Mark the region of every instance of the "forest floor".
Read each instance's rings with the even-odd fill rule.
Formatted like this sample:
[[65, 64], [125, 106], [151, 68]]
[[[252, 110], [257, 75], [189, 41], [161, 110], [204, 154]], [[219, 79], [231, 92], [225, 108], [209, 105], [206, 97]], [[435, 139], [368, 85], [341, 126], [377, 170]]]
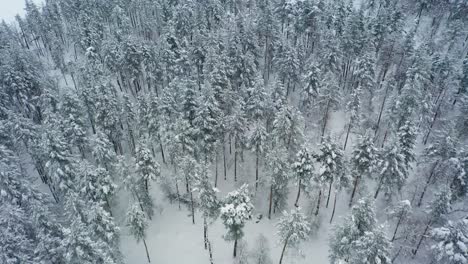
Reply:
[[[195, 264], [210, 263], [208, 250], [204, 250], [203, 229], [203, 221], [201, 212], [195, 211], [195, 224], [192, 224], [191, 209], [182, 203], [180, 210], [177, 202], [170, 202], [158, 184], [153, 184], [151, 191], [157, 207], [155, 215], [149, 225], [146, 241], [152, 263], [165, 264]], [[327, 199], [327, 191], [322, 195], [320, 213], [317, 219], [313, 213], [317, 204], [316, 195], [312, 195], [312, 198], [303, 193], [299, 203], [304, 213], [308, 215], [315, 221], [320, 221], [320, 226], [307, 241], [301, 244], [298, 250], [287, 249], [283, 264], [300, 264], [304, 263], [324, 264], [328, 263], [328, 240], [334, 225], [340, 222], [349, 212], [348, 203], [350, 194], [343, 192], [339, 194], [333, 224], [329, 223], [332, 211], [334, 195], [332, 190], [328, 208], [325, 207]], [[279, 262], [282, 246], [278, 242], [276, 224], [282, 212], [277, 212], [272, 215], [272, 219], [268, 219], [268, 187], [263, 184], [253, 196], [253, 203], [255, 207], [253, 219], [247, 223], [244, 229], [245, 235], [243, 240], [247, 246], [247, 251], [250, 255], [255, 248], [258, 237], [261, 233], [267, 238], [273, 263]], [[227, 180], [224, 180], [222, 157], [218, 165], [218, 180], [219, 198], [223, 198], [226, 194], [245, 183], [249, 183], [250, 189], [254, 190], [255, 166], [255, 157], [246, 152], [244, 154], [244, 162], [238, 162], [238, 180], [234, 183], [234, 171], [233, 167], [234, 151], [230, 155], [227, 147]], [[116, 219], [121, 227], [121, 250], [124, 254], [126, 263], [131, 264], [147, 263], [143, 242], [137, 243], [125, 225], [125, 209], [130, 199], [124, 195], [118, 195], [119, 199], [118, 203], [121, 208], [117, 213]], [[208, 235], [212, 244], [214, 264], [220, 263], [225, 264], [236, 263], [233, 257], [233, 241], [224, 241], [223, 236], [226, 232], [221, 220], [217, 220], [209, 226]], [[342, 134], [344, 121], [341, 116], [333, 115], [329, 125], [331, 130]], [[294, 208], [294, 203], [297, 193], [297, 185], [291, 181], [289, 192], [288, 210]], [[162, 173], [170, 173], [171, 167], [163, 166]], [[183, 195], [186, 191], [184, 185], [180, 183], [179, 188]], [[266, 178], [261, 166], [260, 178]], [[348, 149], [352, 149], [352, 139], [348, 144]], [[263, 215], [261, 220], [257, 222], [259, 215]], [[252, 259], [250, 263], [257, 263]], [[213, 178], [215, 168], [213, 167]]]

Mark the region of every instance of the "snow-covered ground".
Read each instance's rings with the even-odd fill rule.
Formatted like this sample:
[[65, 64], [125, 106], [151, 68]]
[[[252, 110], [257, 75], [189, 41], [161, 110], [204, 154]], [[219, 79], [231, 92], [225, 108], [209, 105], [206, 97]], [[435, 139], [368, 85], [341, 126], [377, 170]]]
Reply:
[[[208, 250], [204, 250], [203, 235], [203, 221], [201, 212], [196, 211], [195, 225], [193, 224], [189, 208], [182, 204], [180, 211], [176, 202], [172, 203], [166, 198], [158, 185], [153, 185], [151, 192], [157, 206], [156, 213], [149, 226], [146, 240], [152, 263], [169, 264], [193, 264], [210, 263]], [[238, 162], [238, 181], [234, 183], [234, 171], [233, 166], [234, 152], [230, 155], [227, 147], [227, 160], [228, 168], [226, 181], [224, 180], [222, 158], [218, 165], [218, 180], [219, 198], [223, 198], [229, 192], [240, 186], [245, 182], [250, 183], [250, 188], [255, 209], [253, 219], [246, 224], [244, 242], [246, 242], [250, 254], [254, 249], [259, 235], [263, 234], [268, 240], [273, 263], [278, 263], [282, 247], [278, 242], [276, 224], [282, 213], [277, 212], [268, 220], [268, 188], [262, 185], [255, 195], [253, 181], [255, 177], [255, 159], [247, 150], [244, 154], [244, 162]], [[325, 208], [327, 192], [324, 192], [321, 202], [319, 220], [314, 215], [316, 204], [316, 195], [309, 196], [302, 194], [299, 204], [303, 212], [309, 216], [312, 221], [320, 221], [320, 225], [317, 231], [312, 234], [307, 241], [301, 244], [299, 250], [288, 249], [282, 263], [287, 264], [291, 263], [304, 264], [308, 263], [321, 264], [329, 263], [328, 256], [328, 239], [335, 223], [339, 223], [348, 212], [349, 193], [341, 192], [338, 197], [336, 211], [332, 225], [329, 223], [333, 205], [334, 195], [332, 191], [329, 207]], [[137, 243], [126, 227], [124, 213], [129, 199], [124, 195], [117, 195], [119, 199], [118, 203], [121, 207], [117, 213], [117, 221], [121, 227], [121, 250], [125, 257], [126, 263], [131, 264], [148, 263], [143, 243]], [[236, 263], [233, 257], [233, 241], [224, 241], [223, 236], [227, 231], [221, 220], [217, 219], [213, 224], [209, 226], [208, 235], [212, 245], [214, 263]], [[344, 118], [342, 113], [332, 113], [328, 127], [339, 140], [343, 139]], [[294, 203], [297, 193], [297, 187], [291, 179], [288, 207], [290, 209], [294, 208]], [[165, 166], [162, 173], [171, 173], [172, 168]], [[260, 180], [266, 178], [265, 172], [260, 171]], [[186, 187], [179, 187], [183, 195]], [[261, 213], [262, 219], [257, 223], [257, 218]], [[352, 148], [352, 138], [348, 144]], [[212, 173], [214, 183], [214, 165]]]

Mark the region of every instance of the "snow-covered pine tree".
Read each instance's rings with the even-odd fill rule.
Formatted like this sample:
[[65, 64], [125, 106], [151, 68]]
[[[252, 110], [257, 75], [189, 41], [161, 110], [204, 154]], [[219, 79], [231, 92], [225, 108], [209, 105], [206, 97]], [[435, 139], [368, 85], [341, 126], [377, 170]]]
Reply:
[[343, 149], [346, 150], [350, 132], [354, 125], [358, 124], [359, 121], [360, 123], [360, 111], [361, 103], [360, 99], [361, 95], [362, 92], [360, 87], [356, 87], [351, 93], [350, 98], [346, 106], [348, 111], [349, 119], [349, 121], [347, 130], [344, 144]]
[[220, 210], [220, 215], [226, 228], [227, 228], [227, 234], [223, 237], [227, 240], [230, 241], [234, 240], [234, 245], [233, 256], [236, 257], [237, 253], [237, 246], [238, 240], [242, 239], [244, 235], [243, 228], [247, 220], [250, 220], [252, 216], [252, 212], [254, 208], [253, 204], [251, 202], [248, 190], [248, 185], [245, 184], [238, 189], [234, 191], [229, 193], [224, 200], [223, 205]]
[[280, 242], [283, 246], [279, 263], [281, 264], [283, 259], [286, 248], [292, 248], [297, 247], [299, 243], [307, 239], [308, 235], [310, 231], [310, 223], [305, 215], [300, 212], [300, 208], [298, 207], [288, 213], [284, 210], [283, 215], [277, 224], [278, 234], [280, 238]]
[[216, 143], [219, 139], [221, 135], [222, 123], [221, 121], [222, 119], [221, 111], [211, 89], [207, 88], [202, 90], [202, 94], [200, 97], [195, 118], [193, 124], [196, 129], [198, 135], [197, 136], [199, 143], [198, 148], [198, 152], [204, 159], [205, 163], [213, 161], [213, 155], [216, 150]]
[[287, 151], [285, 147], [276, 147], [267, 153], [265, 165], [269, 178], [270, 189], [269, 196], [269, 203], [268, 218], [271, 219], [271, 214], [276, 212], [276, 208], [280, 210], [285, 207], [288, 194], [288, 184], [291, 172], [290, 163], [288, 159]]
[[381, 263], [390, 264], [389, 251], [391, 244], [386, 237], [382, 226], [378, 226], [375, 213], [375, 207], [371, 198], [367, 197], [356, 202], [351, 211], [351, 215], [346, 218], [341, 225], [335, 227], [335, 230], [330, 239], [330, 253], [329, 258], [331, 263], [341, 263], [341, 261], [347, 261], [352, 264], [375, 263]]
[[426, 237], [427, 232], [428, 232], [430, 227], [434, 224], [443, 225], [447, 222], [446, 216], [452, 209], [451, 201], [452, 199], [452, 194], [449, 188], [443, 187], [435, 194], [434, 198], [428, 207], [428, 221], [415, 248], [412, 251], [413, 255], [416, 255], [423, 241]]
[[314, 173], [313, 158], [311, 154], [307, 148], [303, 148], [297, 153], [295, 162], [292, 164], [292, 168], [294, 175], [297, 180], [298, 187], [298, 191], [295, 203], [294, 205], [297, 207], [299, 206], [298, 204], [301, 192], [301, 189], [305, 191], [309, 186], [310, 188], [311, 179]]
[[411, 204], [409, 200], [402, 200], [398, 202], [386, 212], [389, 218], [397, 219], [397, 221], [393, 235], [391, 239], [391, 243], [395, 240], [398, 230], [401, 224], [408, 220], [408, 219], [412, 212], [412, 209]]
[[148, 143], [144, 140], [140, 140], [137, 145], [136, 152], [136, 171], [137, 177], [141, 180], [139, 180], [144, 186], [146, 193], [149, 193], [149, 185], [150, 181], [155, 181], [161, 176], [160, 166], [154, 159], [150, 151], [147, 147]]
[[257, 191], [259, 183], [259, 168], [260, 158], [263, 158], [265, 154], [267, 146], [268, 141], [267, 136], [268, 136], [265, 128], [260, 122], [257, 122], [251, 131], [251, 133], [248, 139], [248, 145], [250, 149], [254, 152], [255, 152], [256, 157], [255, 174], [255, 191]]
[[377, 164], [377, 150], [374, 145], [373, 140], [369, 135], [365, 135], [360, 137], [356, 146], [352, 153], [350, 162], [352, 167], [351, 169], [351, 173], [354, 178], [353, 188], [349, 204], [349, 207], [351, 207], [360, 182], [363, 177], [371, 178]]
[[440, 263], [455, 264], [463, 264], [468, 262], [468, 219], [464, 218], [459, 220], [455, 222], [450, 221], [445, 225], [441, 227], [432, 229], [431, 231], [431, 235], [435, 242], [431, 247], [431, 249], [435, 250], [435, 260]]
[[264, 81], [261, 77], [257, 76], [253, 87], [247, 89], [247, 96], [245, 106], [246, 115], [250, 122], [254, 122], [260, 120], [264, 118], [266, 110], [266, 105], [267, 95], [265, 90]]
[[142, 240], [145, 247], [146, 255], [149, 263], [151, 262], [146, 241], [146, 234], [148, 226], [148, 225], [145, 213], [141, 210], [139, 205], [137, 204], [133, 204], [127, 213], [126, 220], [131, 233], [139, 243]]
[[214, 222], [219, 215], [219, 211], [222, 203], [218, 199], [216, 193], [219, 191], [211, 185], [208, 169], [206, 165], [201, 168], [197, 168], [197, 173], [194, 180], [194, 191], [198, 193], [198, 198], [201, 210], [203, 215], [204, 221], [204, 239], [205, 249], [207, 249], [208, 241], [208, 224]]
[[273, 128], [272, 135], [276, 142], [275, 143], [283, 146], [293, 155], [297, 152], [301, 145], [303, 141], [303, 120], [302, 116], [299, 111], [295, 108], [288, 105], [285, 105], [276, 112], [275, 118], [273, 122]]
[[326, 207], [328, 208], [328, 206], [331, 194], [332, 186], [335, 180], [342, 178], [345, 173], [345, 162], [341, 148], [338, 147], [335, 142], [332, 141], [330, 137], [325, 137], [319, 147], [320, 153], [315, 156], [316, 160], [320, 165], [319, 170], [319, 174], [321, 178], [321, 182], [325, 183], [329, 185]]
[[417, 137], [416, 130], [412, 122], [406, 121], [403, 126], [401, 126], [398, 130], [397, 136], [398, 138], [399, 150], [404, 159], [405, 165], [408, 171], [411, 167], [411, 163], [415, 161], [416, 159], [414, 151], [416, 138]]
[[379, 171], [377, 188], [374, 197], [376, 199], [382, 189], [385, 193], [388, 200], [394, 193], [399, 192], [404, 185], [408, 176], [408, 172], [405, 163], [405, 157], [401, 154], [398, 146], [394, 146], [388, 145], [389, 146], [383, 149], [380, 155], [378, 167]]

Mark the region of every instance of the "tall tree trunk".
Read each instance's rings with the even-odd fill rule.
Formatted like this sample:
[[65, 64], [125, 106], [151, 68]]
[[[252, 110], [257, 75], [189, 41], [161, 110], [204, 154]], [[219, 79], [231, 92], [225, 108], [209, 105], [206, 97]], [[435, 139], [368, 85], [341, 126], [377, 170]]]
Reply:
[[392, 242], [394, 241], [399, 227], [403, 218], [403, 211], [400, 215], [395, 228], [391, 241]]
[[166, 164], [166, 161], [163, 147], [160, 136], [159, 137], [159, 144], [161, 152], [162, 159], [164, 164]]
[[258, 188], [259, 176], [259, 152], [257, 148], [256, 153], [256, 163], [255, 180], [255, 192], [256, 192]]
[[347, 132], [344, 145], [343, 148], [343, 150], [346, 150], [347, 145], [349, 136], [351, 130], [352, 124], [351, 126], [351, 121], [348, 126]]
[[333, 208], [332, 213], [330, 220], [330, 225], [332, 222], [335, 214], [336, 206], [338, 192], [336, 190], [335, 193]]
[[330, 198], [331, 194], [332, 184], [333, 184], [333, 180], [332, 180], [329, 185], [328, 198], [327, 196], [326, 208], [328, 208]]
[[180, 194], [178, 185], [178, 181], [179, 180], [175, 179], [176, 191], [178, 203], [178, 207], [180, 211], [181, 209], [180, 198]]
[[374, 196], [374, 199], [377, 199], [378, 196], [382, 186], [384, 176], [382, 175], [380, 178], [376, 192]]
[[352, 205], [353, 200], [357, 190], [357, 187], [359, 183], [360, 176], [356, 174], [353, 186], [353, 188], [351, 196], [349, 203], [349, 205], [347, 206], [351, 207]]
[[147, 258], [149, 263], [151, 263], [151, 262], [147, 246], [145, 239], [143, 239], [143, 241], [146, 253]]
[[192, 222], [194, 225], [195, 223], [195, 217], [194, 204], [193, 195], [192, 191], [190, 192], [191, 206]]
[[431, 219], [426, 226], [424, 230], [416, 247], [413, 251], [412, 254], [413, 252], [413, 258], [416, 255], [422, 243], [429, 228], [431, 223]]
[[214, 185], [215, 189], [217, 187], [218, 179], [218, 151], [216, 151], [215, 156], [215, 181]]
[[234, 156], [234, 181], [237, 182], [237, 159], [238, 153], [236, 148]]
[[322, 190], [320, 188], [319, 193], [316, 209], [315, 214], [317, 216], [319, 212], [321, 199], [322, 194]]
[[204, 217], [204, 224], [203, 222], [204, 228], [204, 244], [205, 250], [207, 249], [208, 235], [207, 237], [208, 227], [206, 217], [205, 215]]
[[223, 144], [223, 158], [224, 174], [224, 180], [228, 179], [227, 178], [227, 173], [226, 158], [226, 148], [224, 142]]
[[271, 185], [270, 190], [269, 201], [269, 205], [268, 218], [271, 219], [272, 206], [273, 190], [273, 185]]
[[214, 264], [213, 259], [213, 255], [212, 250], [211, 243], [208, 239], [207, 243], [208, 243], [209, 256], [210, 260], [210, 264]]
[[417, 205], [419, 208], [422, 204], [422, 202], [427, 189], [431, 181], [434, 174], [435, 170], [438, 165], [439, 161], [437, 161], [432, 168], [429, 176], [426, 182], [420, 197]]
[[284, 244], [283, 247], [281, 255], [279, 262], [279, 264], [282, 264], [282, 262], [284, 255], [287, 245], [289, 239], [289, 235], [286, 239]]
[[301, 189], [301, 179], [299, 179], [298, 187], [298, 191], [295, 203], [295, 205], [294, 203], [295, 207], [298, 207], [298, 202], [300, 197]]
[[330, 103], [331, 100], [329, 99], [327, 103], [326, 110], [324, 117], [324, 124], [322, 130], [320, 142], [324, 141], [323, 140], [323, 139], [325, 132], [327, 124], [328, 119], [328, 115]]
[[236, 237], [234, 244], [233, 255], [234, 259], [237, 255], [237, 242], [238, 242]]

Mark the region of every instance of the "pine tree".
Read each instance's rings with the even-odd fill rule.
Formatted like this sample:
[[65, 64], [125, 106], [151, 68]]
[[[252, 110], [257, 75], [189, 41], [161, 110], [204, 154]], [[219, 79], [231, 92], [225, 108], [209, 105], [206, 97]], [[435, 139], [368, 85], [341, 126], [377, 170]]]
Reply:
[[405, 165], [405, 161], [404, 157], [400, 152], [397, 146], [392, 147], [388, 147], [382, 150], [381, 158], [380, 156], [379, 160], [378, 169], [380, 170], [378, 183], [374, 198], [377, 198], [381, 190], [383, 189], [388, 199], [393, 194], [398, 191], [399, 192], [404, 185], [408, 177], [408, 173], [407, 169]]
[[195, 177], [194, 190], [198, 193], [198, 197], [200, 208], [203, 212], [204, 224], [204, 239], [205, 249], [207, 249], [208, 241], [208, 224], [216, 220], [219, 215], [219, 211], [221, 204], [217, 197], [216, 193], [219, 191], [211, 185], [209, 177], [208, 169], [206, 166], [202, 168], [196, 168], [198, 169], [197, 173]]
[[362, 264], [367, 263], [391, 263], [389, 256], [389, 249], [391, 244], [386, 237], [382, 227], [377, 225], [375, 213], [375, 206], [370, 198], [365, 198], [358, 201], [352, 208], [351, 215], [347, 217], [341, 225], [337, 226], [330, 240], [330, 253], [329, 257], [331, 263], [339, 263], [346, 260], [350, 263]]
[[404, 158], [406, 169], [410, 169], [411, 168], [411, 164], [410, 163], [414, 162], [416, 159], [414, 152], [416, 138], [417, 136], [414, 125], [409, 121], [406, 121], [404, 125], [398, 129], [398, 136], [399, 150], [401, 154]]
[[450, 221], [444, 226], [437, 228], [431, 229], [431, 235], [436, 243], [430, 248], [436, 251], [436, 261], [443, 263], [452, 264], [460, 264], [468, 262], [468, 254], [467, 250], [468, 244], [468, 219], [462, 219], [455, 222]]
[[273, 123], [273, 137], [276, 143], [286, 147], [290, 153], [297, 153], [299, 147], [302, 143], [303, 139], [303, 119], [300, 113], [296, 109], [286, 105], [283, 105], [276, 114]]
[[149, 185], [150, 181], [155, 181], [159, 178], [161, 173], [160, 170], [160, 166], [154, 159], [152, 155], [150, 150], [146, 147], [147, 143], [144, 141], [139, 141], [136, 151], [136, 173], [142, 183], [147, 193], [149, 192]]
[[239, 189], [229, 193], [226, 197], [224, 201], [224, 205], [220, 208], [221, 218], [227, 230], [227, 234], [223, 237], [227, 240], [230, 241], [234, 240], [234, 247], [233, 256], [236, 257], [237, 253], [237, 246], [238, 240], [244, 237], [243, 228], [247, 220], [250, 220], [252, 216], [252, 212], [254, 208], [250, 200], [248, 189], [248, 185], [245, 184], [239, 188]]
[[249, 142], [249, 148], [254, 152], [255, 152], [256, 157], [255, 174], [255, 191], [257, 191], [259, 182], [260, 182], [259, 177], [259, 167], [260, 157], [264, 157], [266, 150], [268, 141], [267, 137], [267, 133], [265, 128], [262, 124], [258, 123], [257, 122], [252, 130], [248, 140]]
[[363, 177], [372, 177], [372, 174], [376, 168], [377, 162], [377, 150], [374, 146], [372, 138], [368, 135], [359, 138], [359, 143], [356, 145], [351, 158], [352, 174], [354, 178], [353, 189], [349, 203], [349, 207], [351, 207], [353, 200], [358, 188], [358, 185]]
[[145, 247], [146, 255], [149, 263], [151, 262], [146, 242], [146, 234], [148, 226], [147, 220], [145, 215], [143, 211], [142, 212], [139, 205], [133, 205], [130, 209], [127, 214], [127, 224], [129, 228], [131, 233], [139, 243], [142, 240]]
[[330, 137], [326, 137], [320, 146], [320, 153], [316, 157], [317, 162], [320, 164], [319, 173], [321, 178], [321, 182], [328, 183], [329, 187], [326, 206], [328, 209], [328, 206], [331, 194], [332, 186], [335, 180], [341, 179], [345, 173], [345, 162], [342, 150], [332, 141]]
[[295, 203], [295, 206], [298, 207], [298, 202], [300, 197], [301, 189], [305, 190], [309, 187], [314, 171], [313, 160], [312, 156], [306, 148], [304, 148], [298, 152], [296, 156], [296, 161], [293, 163], [292, 168], [294, 175], [297, 179], [298, 183], [298, 191]]
[[397, 203], [389, 210], [388, 210], [387, 214], [389, 218], [394, 218], [398, 219], [391, 240], [392, 243], [395, 240], [398, 230], [401, 224], [408, 219], [412, 212], [412, 209], [411, 204], [409, 200], [402, 200]]
[[282, 147], [276, 147], [267, 153], [265, 165], [269, 178], [270, 187], [269, 198], [269, 203], [268, 218], [271, 219], [272, 210], [273, 208], [273, 213], [278, 209], [280, 210], [285, 207], [288, 194], [288, 184], [291, 172], [290, 163], [288, 160], [286, 148]]
[[300, 212], [300, 208], [295, 208], [289, 213], [283, 211], [283, 216], [277, 224], [278, 232], [279, 238], [280, 236], [280, 241], [283, 245], [281, 256], [279, 262], [281, 264], [284, 256], [285, 251], [287, 247], [297, 247], [300, 242], [306, 240], [310, 231], [310, 224], [307, 219], [305, 215]]

